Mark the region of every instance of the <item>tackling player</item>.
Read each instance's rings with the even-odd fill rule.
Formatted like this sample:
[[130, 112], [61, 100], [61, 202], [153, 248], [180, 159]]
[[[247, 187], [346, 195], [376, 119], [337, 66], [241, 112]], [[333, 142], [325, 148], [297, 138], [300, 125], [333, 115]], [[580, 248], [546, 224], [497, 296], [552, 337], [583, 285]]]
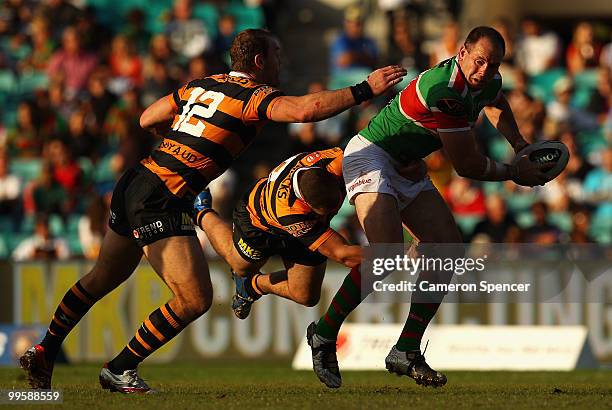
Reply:
[[[361, 247], [349, 245], [344, 238], [329, 226], [330, 221], [337, 212], [346, 196], [342, 176], [342, 151], [339, 147], [326, 150], [297, 154], [278, 165], [267, 178], [260, 179], [236, 205], [233, 215], [233, 228], [223, 221], [211, 208], [212, 200], [208, 191], [202, 192], [195, 201], [195, 220], [207, 235], [214, 249], [230, 265], [236, 288], [231, 307], [238, 318], [244, 319], [248, 316], [252, 304], [264, 294], [275, 294], [307, 306], [317, 305], [320, 295], [321, 285], [325, 272], [327, 257], [351, 268], [361, 264]], [[287, 270], [262, 275], [259, 270], [272, 255], [280, 255]]]
[[[345, 150], [343, 170], [349, 201], [355, 205], [357, 216], [370, 244], [381, 243], [403, 243], [402, 223], [423, 243], [461, 243], [462, 239], [451, 212], [428, 177], [416, 182], [405, 179], [396, 170], [397, 165], [421, 158], [443, 147], [458, 174], [463, 177], [487, 181], [512, 180], [519, 185], [532, 186], [543, 184], [549, 180], [540, 169], [544, 166], [531, 163], [527, 157], [521, 159], [514, 166], [493, 161], [479, 152], [472, 128], [482, 110], [517, 152], [529, 144], [521, 136], [508, 103], [501, 90], [502, 81], [498, 70], [505, 52], [504, 40], [497, 31], [489, 27], [477, 27], [470, 32], [457, 55], [422, 73], [373, 118], [365, 129], [351, 139]], [[329, 387], [340, 388], [341, 378], [336, 357], [336, 340], [341, 324], [371, 290], [361, 289], [361, 276], [355, 267], [346, 278], [325, 315], [307, 328], [307, 340], [312, 349], [314, 370], [320, 380]], [[442, 297], [429, 303], [413, 303], [402, 333], [385, 360], [386, 367], [390, 372], [411, 377], [420, 385], [443, 386], [447, 377], [429, 367], [420, 349], [423, 333], [439, 307]]]
[[138, 364], [174, 337], [191, 322], [206, 312], [212, 304], [212, 288], [206, 259], [195, 234], [191, 214], [194, 198], [207, 184], [225, 171], [236, 157], [252, 142], [266, 121], [291, 122], [305, 122], [322, 120], [382, 93], [400, 81], [407, 71], [395, 65], [375, 70], [363, 83], [340, 90], [320, 92], [297, 97], [285, 96], [278, 90], [280, 63], [280, 43], [269, 31], [250, 29], [237, 34], [230, 51], [232, 72], [194, 80], [150, 105], [140, 117], [140, 126], [163, 134], [164, 138], [158, 148], [137, 166], [125, 172], [117, 184], [112, 199], [109, 225], [96, 265], [66, 293], [56, 310], [44, 339], [24, 353], [20, 360], [32, 388], [50, 389], [54, 361], [64, 339], [79, 321], [95, 303], [122, 283], [130, 276], [144, 254], [161, 279], [171, 288], [174, 297], [150, 314], [124, 349], [101, 369], [99, 379], [103, 388], [124, 393], [148, 393], [151, 389], [137, 374]]

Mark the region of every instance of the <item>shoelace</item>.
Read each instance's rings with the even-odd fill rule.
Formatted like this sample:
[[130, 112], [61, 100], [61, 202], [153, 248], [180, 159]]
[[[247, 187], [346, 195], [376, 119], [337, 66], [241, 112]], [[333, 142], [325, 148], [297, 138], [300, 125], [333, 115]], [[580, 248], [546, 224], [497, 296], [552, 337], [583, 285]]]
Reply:
[[336, 358], [334, 354], [330, 352], [323, 352], [325, 353], [323, 356], [325, 364], [328, 369], [336, 369], [338, 368], [338, 364]]
[[139, 377], [135, 369], [134, 370], [130, 370], [126, 371], [128, 378], [128, 384], [133, 385], [137, 387], [142, 387], [146, 384], [145, 383], [143, 379]]

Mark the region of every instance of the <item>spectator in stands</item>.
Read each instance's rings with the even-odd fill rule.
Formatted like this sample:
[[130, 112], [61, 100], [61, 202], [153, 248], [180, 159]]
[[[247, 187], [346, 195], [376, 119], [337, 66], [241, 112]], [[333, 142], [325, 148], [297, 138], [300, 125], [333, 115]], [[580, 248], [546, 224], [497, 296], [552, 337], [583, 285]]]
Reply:
[[506, 17], [498, 17], [493, 21], [492, 27], [496, 29], [502, 36], [505, 42], [505, 52], [502, 65], [506, 65], [514, 67], [516, 64], [516, 43], [515, 45], [516, 35], [515, 28], [512, 23], [510, 19]]
[[7, 136], [9, 151], [9, 155], [22, 158], [30, 158], [40, 156], [43, 144], [46, 137], [41, 130], [41, 122], [38, 116], [37, 110], [33, 102], [29, 101], [22, 101], [17, 108], [17, 118], [16, 125], [8, 130]]
[[81, 42], [82, 49], [95, 54], [102, 60], [108, 52], [108, 45], [112, 42], [113, 34], [109, 27], [98, 23], [94, 7], [88, 6], [84, 6], [78, 17], [75, 26]]
[[374, 41], [364, 34], [364, 19], [365, 17], [363, 9], [358, 6], [350, 6], [345, 10], [344, 27], [344, 31], [336, 38], [331, 47], [331, 57], [332, 73], [335, 75], [341, 75], [347, 69], [359, 69], [370, 70], [376, 66], [378, 55], [378, 49]]
[[548, 208], [544, 202], [535, 202], [532, 207], [532, 213], [534, 221], [533, 225], [525, 230], [525, 242], [529, 242], [541, 244], [549, 244], [558, 243], [560, 238], [560, 230], [555, 226], [549, 223], [547, 219], [548, 215]]
[[430, 53], [430, 66], [436, 65], [442, 61], [452, 57], [456, 55], [461, 45], [460, 30], [458, 23], [453, 20], [449, 20], [444, 24], [442, 34], [440, 39], [434, 43]]
[[69, 149], [75, 158], [86, 157], [92, 159], [97, 159], [101, 150], [99, 141], [96, 135], [90, 133], [86, 125], [86, 114], [81, 108], [73, 112], [70, 117], [68, 127], [67, 141], [69, 146]]
[[79, 201], [79, 195], [81, 195], [83, 174], [81, 167], [74, 158], [70, 148], [65, 141], [58, 139], [53, 139], [45, 146], [44, 155], [47, 160], [52, 167], [53, 178], [64, 190], [66, 195], [63, 202], [63, 208], [66, 213], [65, 216], [69, 213], [74, 211]]
[[531, 142], [535, 141], [537, 132], [541, 129], [545, 114], [545, 108], [542, 102], [531, 96], [528, 92], [528, 78], [525, 72], [521, 70], [514, 70], [514, 88], [506, 93], [507, 99], [514, 114], [517, 124], [522, 135], [527, 141]]
[[150, 44], [149, 54], [144, 58], [144, 74], [146, 78], [151, 78], [154, 63], [160, 62], [165, 64], [169, 75], [172, 79], [177, 80], [181, 77], [181, 69], [177, 62], [177, 56], [171, 49], [169, 41], [163, 34], [159, 34], [152, 37]]
[[134, 8], [129, 11], [126, 17], [126, 24], [123, 33], [134, 46], [138, 54], [142, 55], [146, 53], [150, 43], [151, 35], [146, 29], [144, 24], [145, 22], [145, 13], [140, 8]]
[[23, 240], [14, 251], [12, 256], [15, 261], [40, 260], [64, 260], [70, 257], [69, 247], [64, 239], [54, 237], [51, 233], [49, 227], [49, 220], [47, 215], [41, 214], [36, 217], [34, 234], [30, 237]]
[[556, 34], [552, 32], [544, 32], [541, 27], [538, 21], [532, 18], [527, 18], [522, 21], [521, 27], [522, 29], [522, 35], [520, 40], [517, 45], [517, 61], [520, 67], [530, 76], [540, 74], [553, 67], [557, 66], [561, 49], [560, 40]]
[[501, 196], [493, 194], [487, 197], [485, 202], [486, 208], [486, 216], [484, 220], [475, 225], [472, 238], [485, 236], [489, 242], [498, 243], [506, 242], [511, 230], [517, 230], [519, 229], [512, 215], [507, 212], [507, 208], [505, 202]]
[[603, 124], [611, 108], [610, 102], [612, 99], [612, 73], [610, 68], [602, 67], [598, 69], [597, 88], [592, 93], [587, 106], [586, 110], [597, 117], [599, 123]]
[[132, 116], [122, 113], [116, 119], [114, 130], [118, 139], [118, 144], [116, 148], [116, 152], [112, 160], [111, 167], [117, 178], [126, 170], [134, 166], [149, 154], [151, 149], [151, 142], [150, 135], [141, 128], [138, 123], [131, 122]]
[[568, 180], [568, 175], [567, 171], [563, 171], [559, 176], [542, 187], [538, 191], [540, 199], [545, 202], [548, 210], [548, 221], [554, 225], [562, 231], [568, 231], [571, 227], [571, 217], [570, 213], [571, 201]]
[[413, 36], [407, 19], [402, 12], [399, 16], [393, 19], [392, 34], [393, 43], [389, 55], [389, 64], [397, 64], [407, 69], [408, 71], [405, 81], [409, 81], [428, 67], [429, 62], [427, 57], [421, 50], [420, 41]]
[[9, 158], [5, 150], [0, 150], [0, 215], [10, 217], [12, 221], [13, 230], [17, 230], [20, 225], [23, 212], [21, 200], [21, 182], [19, 177], [11, 173], [9, 167]]
[[68, 213], [65, 205], [66, 193], [63, 187], [54, 179], [53, 172], [53, 167], [48, 162], [43, 163], [39, 177], [26, 189], [25, 196], [26, 206], [31, 211], [35, 213], [43, 213], [47, 215], [56, 214], [61, 216], [66, 220]]
[[202, 20], [198, 19], [193, 16], [193, 5], [191, 0], [174, 0], [171, 18], [167, 26], [167, 33], [172, 49], [181, 57], [186, 60], [202, 54], [207, 51], [212, 47], [212, 41], [206, 28]]
[[516, 81], [515, 77], [517, 69], [516, 46], [516, 31], [510, 19], [503, 17], [499, 17], [494, 20], [492, 25], [503, 37], [505, 44], [505, 52], [499, 71], [503, 79], [505, 84], [513, 85]]
[[65, 85], [68, 99], [72, 99], [74, 97], [85, 88], [90, 75], [95, 68], [98, 62], [97, 56], [81, 49], [81, 43], [77, 32], [74, 27], [69, 27], [64, 30], [62, 37], [62, 48], [53, 54], [48, 64], [47, 71], [51, 79], [62, 82]]
[[486, 211], [485, 204], [485, 196], [481, 189], [472, 181], [468, 179], [460, 177], [454, 177], [444, 192], [444, 197], [450, 209], [455, 216], [458, 224], [465, 236], [469, 235], [477, 220], [482, 220], [485, 216]]
[[167, 66], [164, 62], [158, 61], [154, 61], [151, 68], [150, 77], [146, 78], [141, 98], [141, 102], [143, 106], [147, 106], [158, 100], [160, 98], [170, 93], [177, 86], [177, 82], [172, 79], [169, 75]]
[[575, 135], [570, 132], [564, 132], [558, 139], [565, 144], [568, 149], [570, 156], [566, 169], [568, 176], [568, 181], [576, 180], [580, 183], [585, 180], [586, 175], [594, 168], [583, 156], [580, 152], [577, 144]]
[[92, 113], [94, 117], [93, 130], [95, 132], [101, 132], [106, 119], [107, 115], [111, 108], [116, 102], [117, 98], [107, 89], [107, 85], [108, 75], [107, 70], [99, 68], [93, 72], [89, 79], [87, 88], [88, 96], [88, 102]]
[[48, 62], [53, 52], [54, 46], [50, 33], [48, 20], [42, 16], [35, 16], [30, 24], [30, 41], [33, 49], [27, 59], [23, 60], [21, 70], [25, 70], [29, 69], [43, 72], [46, 70]]
[[236, 24], [235, 17], [230, 14], [225, 14], [220, 17], [218, 23], [218, 31], [214, 43], [214, 49], [217, 54], [221, 56], [225, 62], [229, 65], [229, 50], [236, 34]]
[[206, 77], [207, 76], [213, 74], [210, 67], [207, 59], [204, 55], [193, 57], [189, 62], [187, 74], [184, 83], [185, 83], [194, 79]]
[[[606, 44], [606, 45], [602, 47], [602, 51], [600, 57], [600, 66], [602, 67], [606, 67], [611, 70], [612, 70], [612, 41], [611, 41]], [[610, 38], [612, 39], [612, 31], [608, 34], [610, 34]]]
[[61, 81], [51, 82], [48, 89], [49, 105], [49, 109], [53, 114], [59, 126], [57, 127], [64, 129], [69, 120], [70, 115], [76, 102], [75, 100], [68, 101], [66, 94], [66, 89]]
[[65, 0], [46, 0], [37, 8], [37, 14], [45, 16], [49, 21], [53, 23], [51, 27], [53, 31], [53, 39], [58, 43], [66, 27], [75, 25], [81, 12], [79, 9], [69, 2]]
[[24, 0], [14, 0], [10, 1], [4, 1], [0, 3], [0, 37], [10, 36], [22, 30], [32, 16], [32, 5], [28, 2]]
[[587, 174], [584, 184], [584, 188], [585, 200], [596, 207], [593, 217], [593, 223], [599, 224], [598, 228], [607, 233], [608, 238], [612, 236], [612, 147], [609, 146], [600, 151], [601, 164]]
[[571, 243], [590, 243], [594, 242], [594, 238], [590, 235], [590, 215], [586, 208], [582, 207], [576, 207], [572, 212], [571, 217], [572, 225], [569, 237]]
[[547, 119], [553, 124], [550, 129], [559, 130], [569, 128], [572, 132], [576, 132], [596, 129], [598, 126], [597, 120], [595, 116], [581, 109], [573, 107], [570, 103], [574, 89], [573, 81], [568, 77], [562, 77], [554, 84], [554, 89], [555, 99], [546, 106]]
[[142, 87], [144, 80], [143, 75], [142, 60], [135, 51], [133, 45], [125, 35], [116, 35], [112, 41], [111, 50], [108, 61], [112, 76], [111, 87], [115, 92], [115, 94], [120, 94], [128, 88], [133, 87]]
[[108, 226], [107, 222], [109, 218], [110, 204], [112, 193], [108, 193], [102, 196], [95, 194], [90, 197], [88, 206], [85, 214], [79, 219], [78, 226], [78, 235], [83, 255], [86, 259], [95, 260], [99, 253], [103, 238]]
[[566, 64], [569, 72], [572, 76], [586, 69], [597, 67], [599, 63], [602, 46], [594, 38], [594, 33], [592, 24], [588, 22], [581, 22], [576, 27], [574, 31], [572, 41], [569, 45], [566, 52]]

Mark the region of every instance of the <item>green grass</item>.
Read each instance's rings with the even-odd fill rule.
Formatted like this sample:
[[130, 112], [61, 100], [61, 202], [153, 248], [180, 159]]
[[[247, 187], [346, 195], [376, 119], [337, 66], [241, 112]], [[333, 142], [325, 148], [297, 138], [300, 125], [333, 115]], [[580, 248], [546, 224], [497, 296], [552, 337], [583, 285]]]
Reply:
[[[343, 388], [336, 390], [326, 389], [311, 372], [292, 371], [287, 363], [265, 363], [246, 360], [240, 363], [215, 362], [199, 364], [143, 365], [139, 373], [160, 393], [146, 396], [126, 396], [101, 390], [97, 382], [98, 365], [57, 366], [54, 376], [54, 388], [63, 390], [64, 405], [51, 408], [110, 408], [114, 409], [157, 408], [185, 409], [206, 408], [224, 409], [285, 408], [347, 409], [360, 408], [408, 408], [412, 409], [439, 408], [579, 408], [583, 409], [610, 408], [612, 404], [612, 371], [544, 372], [448, 372], [449, 383], [442, 389], [423, 388], [416, 385], [411, 379], [389, 375], [385, 372], [343, 372]], [[25, 381], [19, 369], [0, 369], [0, 389], [25, 388]], [[43, 408], [44, 406], [23, 405], [18, 408]]]

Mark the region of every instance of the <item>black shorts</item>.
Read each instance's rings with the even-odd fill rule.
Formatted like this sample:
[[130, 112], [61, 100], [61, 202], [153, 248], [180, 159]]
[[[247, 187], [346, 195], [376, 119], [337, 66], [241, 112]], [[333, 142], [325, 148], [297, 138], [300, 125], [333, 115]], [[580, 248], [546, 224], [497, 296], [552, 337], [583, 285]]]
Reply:
[[298, 240], [288, 234], [266, 232], [254, 226], [251, 221], [245, 197], [238, 202], [233, 214], [233, 241], [235, 248], [245, 261], [256, 263], [266, 259], [274, 255], [279, 255], [285, 260], [299, 264], [309, 266], [317, 266], [325, 262], [327, 258], [318, 252], [313, 252]]
[[196, 236], [191, 216], [191, 203], [173, 196], [167, 189], [162, 181], [144, 167], [139, 165], [126, 171], [116, 184], [111, 201], [109, 225], [112, 230], [123, 236], [133, 237], [140, 246], [144, 246], [161, 239], [173, 236]]

